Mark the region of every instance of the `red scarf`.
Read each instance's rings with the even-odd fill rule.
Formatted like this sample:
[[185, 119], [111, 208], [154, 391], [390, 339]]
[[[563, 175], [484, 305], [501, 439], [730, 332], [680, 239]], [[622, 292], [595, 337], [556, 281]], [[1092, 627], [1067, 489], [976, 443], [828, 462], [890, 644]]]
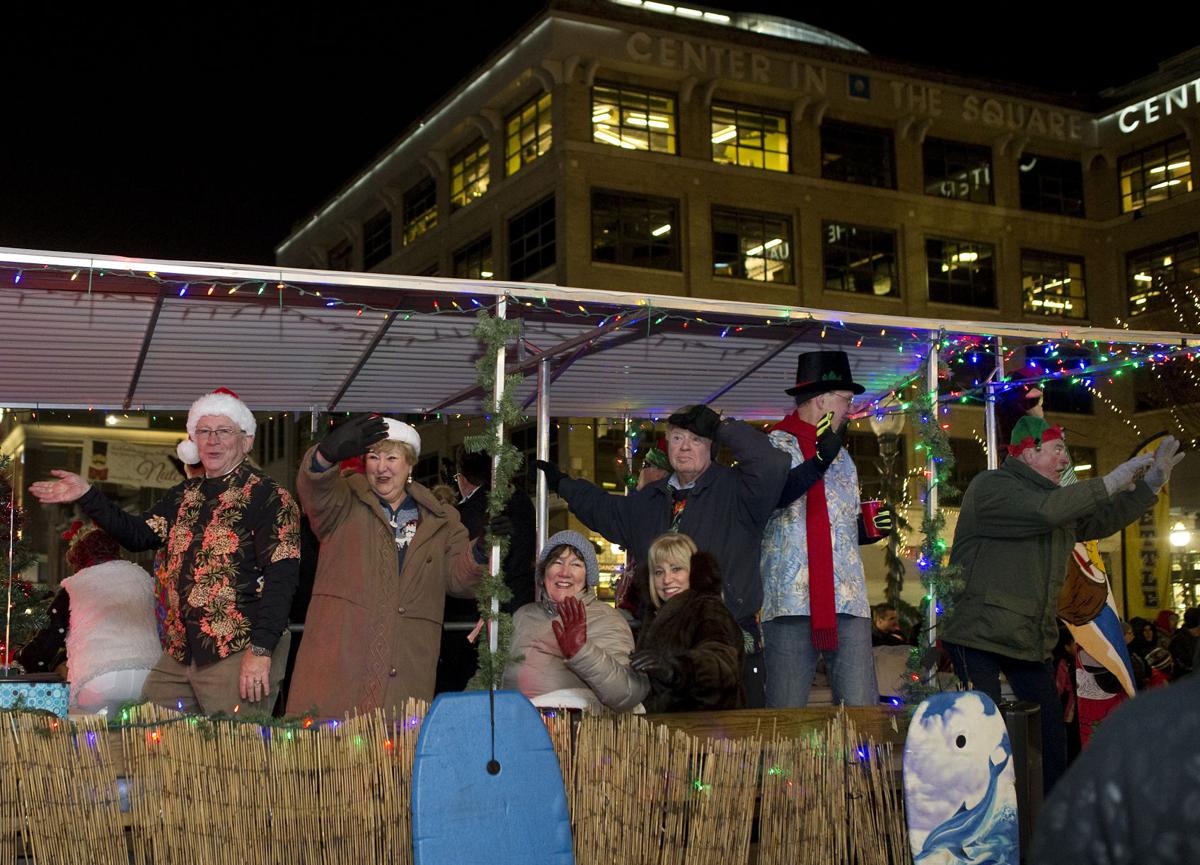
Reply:
[[[806, 540], [808, 556], [810, 621], [812, 642], [815, 649], [832, 651], [838, 648], [837, 623], [835, 603], [832, 534], [823, 479], [813, 485], [806, 493]], [[816, 456], [816, 427], [800, 419], [792, 412], [771, 429], [785, 432], [795, 437], [806, 462]]]

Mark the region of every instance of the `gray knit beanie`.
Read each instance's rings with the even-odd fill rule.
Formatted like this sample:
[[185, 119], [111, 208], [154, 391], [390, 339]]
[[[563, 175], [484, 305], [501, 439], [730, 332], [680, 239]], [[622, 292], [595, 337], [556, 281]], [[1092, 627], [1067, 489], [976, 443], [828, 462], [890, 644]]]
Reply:
[[599, 580], [599, 567], [594, 548], [591, 542], [580, 533], [572, 530], [566, 530], [559, 532], [548, 538], [539, 555], [538, 568], [540, 574], [544, 574], [544, 567], [549, 556], [553, 550], [564, 545], [568, 546], [575, 550], [585, 564], [586, 574], [586, 586], [595, 587]]

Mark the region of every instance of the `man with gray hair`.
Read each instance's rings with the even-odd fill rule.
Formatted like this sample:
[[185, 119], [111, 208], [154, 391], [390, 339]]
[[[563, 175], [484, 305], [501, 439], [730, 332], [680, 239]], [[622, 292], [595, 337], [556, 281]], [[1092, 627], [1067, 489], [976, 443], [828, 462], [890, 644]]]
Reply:
[[257, 425], [251, 411], [233, 392], [223, 388], [199, 398], [188, 411], [188, 439], [177, 450], [185, 464], [201, 462], [204, 472], [170, 489], [156, 505], [140, 517], [126, 512], [76, 473], [53, 470], [56, 480], [33, 483], [29, 491], [44, 504], [79, 504], [80, 509], [131, 552], [166, 547], [166, 566], [158, 576], [168, 601], [163, 637], [166, 650], [143, 684], [142, 699], [189, 712], [271, 712], [283, 676], [288, 649], [287, 616], [299, 573], [299, 512], [290, 494], [248, 461]]
[[[749, 708], [765, 705], [765, 676], [761, 630], [756, 619], [764, 597], [759, 562], [763, 530], [780, 496], [788, 471], [788, 457], [773, 448], [761, 431], [741, 421], [723, 419], [707, 405], [693, 405], [679, 410], [668, 418], [667, 448], [672, 474], [628, 495], [610, 494], [586, 480], [570, 478], [551, 462], [537, 461], [536, 466], [546, 474], [548, 486], [566, 500], [572, 513], [590, 528], [630, 551], [638, 561], [647, 561], [650, 543], [664, 532], [675, 531], [691, 536], [701, 550], [713, 555], [721, 570], [724, 602], [743, 631], [746, 644], [746, 662], [742, 674]], [[736, 465], [729, 467], [713, 462], [713, 451], [718, 445], [728, 446]]]

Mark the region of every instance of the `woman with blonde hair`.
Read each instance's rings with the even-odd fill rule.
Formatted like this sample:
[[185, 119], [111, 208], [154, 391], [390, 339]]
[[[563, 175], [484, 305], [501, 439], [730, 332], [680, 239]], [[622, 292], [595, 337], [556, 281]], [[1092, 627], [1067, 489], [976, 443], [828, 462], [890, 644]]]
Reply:
[[649, 677], [652, 692], [642, 701], [647, 713], [742, 708], [745, 702], [741, 673], [744, 649], [742, 632], [721, 599], [721, 577], [714, 557], [698, 550], [695, 543], [687, 534], [669, 533], [659, 536], [649, 548], [644, 584], [650, 601], [630, 666]]

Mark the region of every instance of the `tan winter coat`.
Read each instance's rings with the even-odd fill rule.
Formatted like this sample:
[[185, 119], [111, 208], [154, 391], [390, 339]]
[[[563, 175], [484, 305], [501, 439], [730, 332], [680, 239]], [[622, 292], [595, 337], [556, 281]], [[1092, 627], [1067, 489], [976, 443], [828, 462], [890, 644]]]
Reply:
[[290, 687], [287, 709], [288, 714], [314, 713], [321, 718], [338, 718], [351, 709], [362, 711], [402, 705], [406, 698], [433, 699], [445, 595], [470, 597], [484, 570], [473, 559], [469, 537], [454, 508], [441, 504], [426, 487], [414, 482], [407, 487], [419, 507], [420, 519], [400, 573], [392, 526], [377, 496], [370, 489], [363, 474], [343, 474], [335, 467], [321, 473], [312, 470], [312, 449], [303, 458], [297, 484], [300, 502], [321, 545], [313, 593]]

